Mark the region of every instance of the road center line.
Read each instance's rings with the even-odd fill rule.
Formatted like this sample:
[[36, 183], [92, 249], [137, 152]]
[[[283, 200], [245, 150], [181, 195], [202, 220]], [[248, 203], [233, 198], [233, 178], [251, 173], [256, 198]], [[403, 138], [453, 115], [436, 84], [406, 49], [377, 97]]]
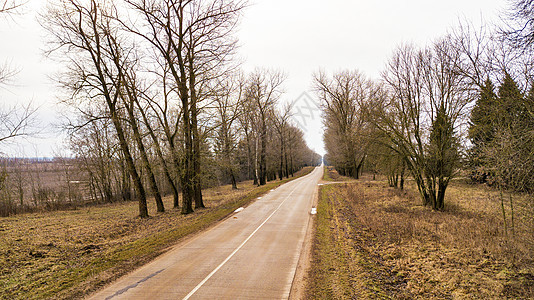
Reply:
[[289, 197], [290, 197], [300, 184], [297, 184], [290, 193], [278, 206], [251, 234], [237, 247], [234, 251], [205, 278], [187, 295], [182, 300], [187, 300], [195, 293], [223, 266], [244, 246], [261, 227], [276, 213]]

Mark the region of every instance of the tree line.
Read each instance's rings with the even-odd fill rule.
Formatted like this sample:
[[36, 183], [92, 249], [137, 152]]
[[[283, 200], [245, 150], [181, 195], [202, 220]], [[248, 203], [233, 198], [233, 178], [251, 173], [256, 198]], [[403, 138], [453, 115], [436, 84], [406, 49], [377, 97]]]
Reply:
[[460, 173], [478, 181], [493, 184], [502, 189], [531, 192], [534, 181], [533, 138], [534, 126], [533, 43], [534, 29], [531, 23], [534, 12], [533, 1], [512, 1], [504, 23], [498, 26], [484, 25], [478, 28], [467, 22], [462, 22], [446, 34], [423, 47], [408, 43], [402, 44], [394, 50], [378, 80], [371, 80], [359, 71], [343, 71], [330, 75], [322, 71], [314, 74], [313, 83], [317, 96], [321, 99], [326, 128], [324, 138], [327, 153], [325, 160], [336, 168], [340, 174], [358, 179], [364, 169], [387, 176], [390, 186], [403, 188], [407, 175], [414, 180], [424, 205], [440, 211], [445, 208], [445, 193], [451, 179]]
[[50, 4], [39, 20], [51, 37], [47, 54], [65, 66], [58, 79], [64, 93], [61, 97], [69, 140], [69, 146], [81, 168], [88, 174], [88, 187], [94, 200], [138, 199], [140, 217], [148, 217], [147, 197], [154, 196], [158, 212], [166, 211], [161, 197], [166, 194], [173, 195], [174, 207], [186, 214], [204, 206], [202, 188], [230, 182], [235, 189], [239, 180], [253, 179], [255, 184], [264, 185], [269, 180], [292, 176], [300, 167], [318, 164], [320, 157], [306, 146], [302, 132], [290, 123], [291, 106], [280, 107], [284, 74], [278, 71], [258, 68], [248, 74], [241, 71], [235, 55], [237, 44], [234, 32], [245, 3], [238, 1], [215, 0], [197, 1], [180, 0], [70, 1], [65, 0]]

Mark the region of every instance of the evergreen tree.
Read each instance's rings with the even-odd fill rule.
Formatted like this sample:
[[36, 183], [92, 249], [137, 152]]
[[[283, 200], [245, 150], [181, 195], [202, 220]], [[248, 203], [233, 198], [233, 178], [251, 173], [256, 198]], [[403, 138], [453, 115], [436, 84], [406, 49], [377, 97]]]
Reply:
[[469, 133], [469, 137], [475, 148], [492, 140], [494, 136], [493, 119], [496, 113], [497, 101], [497, 96], [494, 91], [494, 85], [488, 77], [481, 88], [476, 104], [471, 113]]
[[491, 80], [488, 77], [480, 89], [479, 97], [474, 107], [471, 112], [469, 132], [468, 132], [470, 140], [472, 144], [472, 148], [468, 150], [468, 164], [471, 171], [471, 180], [483, 183], [487, 181], [489, 174], [489, 172], [484, 165], [485, 160], [483, 150], [484, 146], [489, 144], [495, 138], [495, 126], [494, 121], [497, 115], [498, 101], [496, 93], [494, 92], [495, 88]]
[[426, 155], [425, 174], [428, 179], [427, 182], [431, 197], [430, 202], [434, 210], [444, 210], [444, 196], [450, 180], [458, 166], [460, 156], [458, 152], [458, 142], [455, 136], [452, 120], [447, 114], [444, 106], [441, 106], [437, 112], [436, 116], [432, 124], [429, 141], [427, 148]]
[[493, 125], [503, 128], [512, 128], [519, 124], [519, 119], [523, 116], [524, 106], [524, 98], [518, 86], [511, 76], [506, 72], [503, 82], [498, 91], [498, 102], [496, 108], [496, 115], [494, 119], [497, 123]]
[[487, 81], [481, 91], [480, 97], [471, 115], [471, 126], [469, 130], [469, 136], [473, 144], [470, 155], [471, 166], [474, 170], [472, 178], [483, 182], [489, 179], [501, 188], [512, 189], [518, 191], [532, 191], [534, 184], [534, 89], [532, 86], [527, 96], [523, 95], [517, 84], [509, 74], [505, 73], [503, 81], [499, 87], [496, 97], [489, 97], [491, 88]]

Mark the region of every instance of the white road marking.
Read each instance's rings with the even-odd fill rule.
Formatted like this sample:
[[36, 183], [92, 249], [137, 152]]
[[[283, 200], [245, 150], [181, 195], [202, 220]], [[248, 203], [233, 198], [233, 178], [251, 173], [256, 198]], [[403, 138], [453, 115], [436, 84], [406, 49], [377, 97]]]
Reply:
[[298, 184], [290, 193], [278, 206], [252, 233], [217, 267], [205, 278], [187, 295], [182, 300], [187, 300], [201, 288], [211, 277], [231, 259], [256, 233], [280, 208], [285, 202], [293, 193], [296, 189]]
[[237, 213], [242, 211], [245, 209], [242, 207], [240, 207], [233, 212]]

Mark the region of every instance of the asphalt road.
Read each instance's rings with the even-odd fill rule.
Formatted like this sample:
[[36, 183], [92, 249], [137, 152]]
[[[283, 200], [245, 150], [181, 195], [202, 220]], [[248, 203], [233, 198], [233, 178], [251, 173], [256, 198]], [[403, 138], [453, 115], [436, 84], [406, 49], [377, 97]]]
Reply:
[[288, 299], [307, 230], [315, 191], [324, 169], [318, 166], [311, 174], [285, 184], [270, 192], [241, 211], [207, 231], [176, 247], [145, 266], [120, 279], [106, 288], [90, 297], [90, 299]]

